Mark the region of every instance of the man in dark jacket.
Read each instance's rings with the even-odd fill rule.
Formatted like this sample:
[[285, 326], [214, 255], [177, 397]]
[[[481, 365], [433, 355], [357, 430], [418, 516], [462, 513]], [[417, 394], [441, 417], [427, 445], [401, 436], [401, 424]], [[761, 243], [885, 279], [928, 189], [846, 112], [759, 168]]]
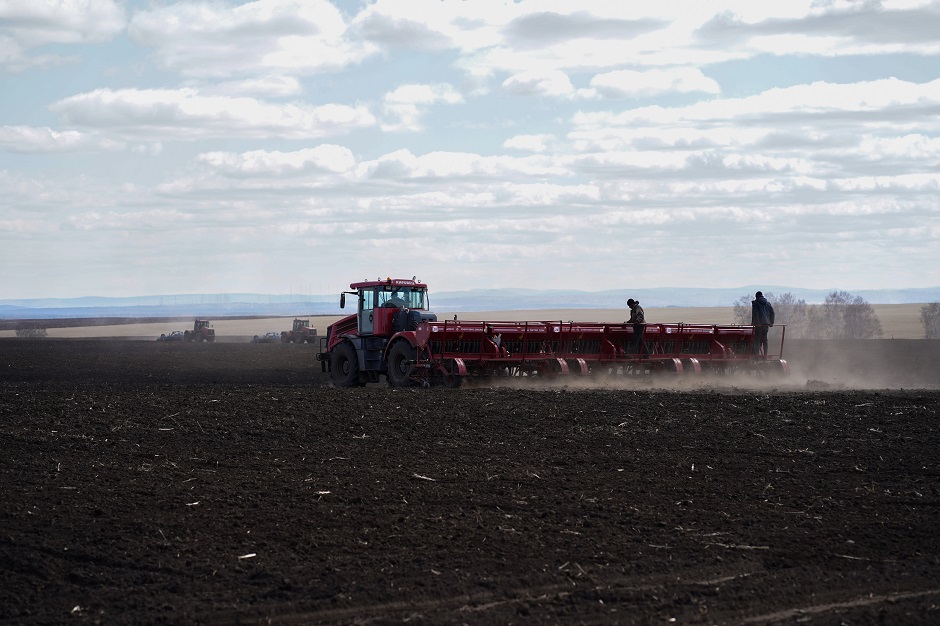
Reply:
[[646, 326], [644, 310], [636, 300], [631, 298], [627, 300], [627, 305], [631, 312], [628, 322], [633, 325], [633, 334], [629, 346], [630, 354], [642, 354], [643, 357], [648, 356], [648, 352], [644, 340], [645, 326]]
[[755, 300], [752, 301], [752, 310], [751, 323], [754, 327], [753, 353], [757, 355], [762, 353], [765, 357], [768, 353], [768, 336], [769, 328], [774, 325], [774, 310], [771, 304], [763, 295], [761, 291], [757, 291], [755, 295]]

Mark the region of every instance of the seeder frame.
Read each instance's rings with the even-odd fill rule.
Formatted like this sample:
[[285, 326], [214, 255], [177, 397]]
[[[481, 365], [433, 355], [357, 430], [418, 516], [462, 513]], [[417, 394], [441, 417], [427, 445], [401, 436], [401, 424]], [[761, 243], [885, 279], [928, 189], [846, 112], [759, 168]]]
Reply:
[[789, 367], [782, 358], [786, 327], [781, 324], [779, 346], [776, 353], [755, 355], [753, 351], [755, 334], [753, 326], [708, 324], [658, 323], [646, 325], [643, 340], [647, 354], [630, 354], [630, 346], [635, 332], [631, 324], [560, 321], [448, 321], [423, 323], [415, 332], [415, 357], [411, 363], [416, 381], [437, 377], [453, 381], [454, 377], [469, 378], [485, 378], [499, 376], [529, 376], [552, 377], [560, 375], [641, 375], [653, 373], [691, 374], [728, 374], [735, 373], [788, 375]]

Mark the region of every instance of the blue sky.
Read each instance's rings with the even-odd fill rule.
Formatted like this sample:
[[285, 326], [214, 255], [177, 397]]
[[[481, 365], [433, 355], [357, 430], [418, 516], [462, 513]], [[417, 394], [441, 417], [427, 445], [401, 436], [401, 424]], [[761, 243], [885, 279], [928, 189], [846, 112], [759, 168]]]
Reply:
[[0, 297], [11, 298], [200, 293], [334, 293], [353, 281], [381, 276], [419, 277], [438, 291], [493, 287], [599, 289], [768, 285], [847, 290], [940, 286], [940, 9], [940, 1], [904, 0], [761, 3], [748, 0], [669, 2], [436, 0], [200, 2], [89, 0], [0, 0]]

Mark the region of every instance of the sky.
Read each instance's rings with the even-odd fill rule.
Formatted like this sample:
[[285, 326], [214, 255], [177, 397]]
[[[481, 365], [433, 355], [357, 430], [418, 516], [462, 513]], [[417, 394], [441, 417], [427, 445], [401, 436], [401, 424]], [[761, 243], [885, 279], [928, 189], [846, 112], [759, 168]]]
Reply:
[[190, 0], [0, 0], [0, 299], [202, 293], [327, 294], [364, 279], [415, 276], [439, 292], [481, 288], [604, 289], [767, 285], [846, 290], [940, 286], [940, 0], [674, 1], [548, 0]]

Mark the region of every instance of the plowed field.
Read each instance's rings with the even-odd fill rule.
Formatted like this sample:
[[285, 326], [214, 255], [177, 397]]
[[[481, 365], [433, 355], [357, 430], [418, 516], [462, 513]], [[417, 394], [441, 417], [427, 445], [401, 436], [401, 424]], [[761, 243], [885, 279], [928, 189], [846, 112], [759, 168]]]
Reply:
[[788, 356], [795, 369], [790, 381], [770, 387], [743, 381], [670, 381], [529, 388], [508, 386], [444, 389], [333, 389], [312, 356], [316, 347], [275, 344], [166, 344], [128, 341], [4, 339], [0, 349], [0, 624], [940, 624], [940, 359], [936, 341], [796, 345]]

